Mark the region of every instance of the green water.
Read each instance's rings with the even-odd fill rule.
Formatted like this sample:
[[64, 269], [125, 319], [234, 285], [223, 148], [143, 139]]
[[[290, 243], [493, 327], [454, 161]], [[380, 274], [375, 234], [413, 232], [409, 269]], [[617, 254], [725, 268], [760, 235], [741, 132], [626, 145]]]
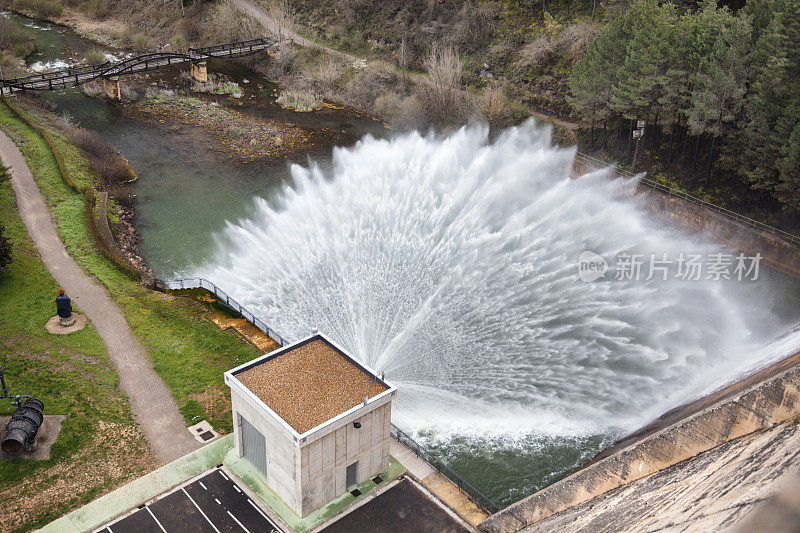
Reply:
[[[289, 179], [288, 165], [294, 162], [306, 164], [311, 160], [324, 167], [330, 164], [332, 144], [321, 142], [317, 147], [275, 160], [244, 161], [224, 148], [208, 133], [191, 127], [172, 124], [156, 124], [134, 119], [126, 106], [87, 97], [76, 89], [42, 94], [61, 113], [68, 114], [75, 123], [97, 132], [120, 150], [138, 172], [139, 180], [128, 187], [136, 199], [136, 225], [142, 237], [140, 252], [160, 278], [169, 279], [192, 272], [196, 267], [212, 260], [217, 237], [228, 224], [256, 214], [255, 198], [260, 197], [272, 203]], [[457, 473], [500, 505], [507, 505], [560, 479], [613, 442], [618, 435], [612, 434], [539, 438], [529, 435], [518, 437], [488, 437], [439, 435], [434, 431], [424, 431], [416, 435], [428, 445]], [[354, 140], [366, 134], [385, 136], [389, 134], [377, 122], [347, 111], [331, 110], [309, 113], [296, 113], [282, 109], [274, 103], [276, 91], [274, 85], [251, 72], [224, 62], [210, 61], [209, 72], [223, 73], [246, 89], [246, 98], [239, 100], [224, 96], [203, 97], [254, 115], [289, 121], [318, 131], [323, 140], [329, 131]], [[29, 64], [54, 62], [60, 60], [79, 61], [86, 51], [98, 47], [65, 28], [13, 16], [14, 20], [36, 36], [41, 50], [28, 59]], [[784, 287], [787, 299], [775, 301], [776, 313], [787, 317], [794, 316], [798, 307], [797, 284], [776, 274], [765, 274], [774, 278], [774, 287]], [[158, 77], [168, 84], [178, 82], [179, 66], [161, 71]], [[119, 55], [124, 53], [100, 47], [104, 51]], [[226, 280], [215, 280], [224, 286]]]

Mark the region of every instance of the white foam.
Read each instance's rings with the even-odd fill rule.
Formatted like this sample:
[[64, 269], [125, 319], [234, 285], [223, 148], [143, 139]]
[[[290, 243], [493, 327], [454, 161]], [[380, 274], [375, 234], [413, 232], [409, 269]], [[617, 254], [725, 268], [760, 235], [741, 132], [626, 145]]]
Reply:
[[[626, 196], [632, 183], [614, 182], [601, 172], [577, 180], [569, 179], [573, 151], [551, 147], [550, 131], [530, 121], [490, 142], [486, 127], [465, 128], [445, 138], [412, 133], [389, 140], [364, 139], [351, 149], [335, 149], [331, 176], [316, 168], [291, 167], [294, 184], [272, 203], [258, 198], [256, 217], [230, 224], [220, 236], [216, 261], [194, 272], [214, 281], [290, 339], [297, 339], [318, 328], [402, 387], [395, 414], [410, 429], [434, 428], [439, 434], [577, 436], [631, 430], [668, 409], [770, 357], [760, 345], [780, 328], [765, 303], [766, 285], [704, 281], [658, 280], [581, 282], [577, 275], [577, 257], [587, 249], [609, 258], [621, 252], [668, 254], [715, 252], [719, 248], [659, 225]], [[797, 336], [771, 348], [775, 354], [798, 344]]]

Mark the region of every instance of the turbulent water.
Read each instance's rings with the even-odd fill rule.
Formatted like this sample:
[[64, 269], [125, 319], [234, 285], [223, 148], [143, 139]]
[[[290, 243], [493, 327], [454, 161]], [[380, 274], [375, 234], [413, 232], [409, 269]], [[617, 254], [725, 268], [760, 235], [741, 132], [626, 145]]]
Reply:
[[293, 183], [276, 200], [257, 199], [257, 217], [230, 224], [219, 238], [217, 259], [195, 273], [213, 280], [290, 339], [298, 339], [318, 328], [400, 387], [394, 418], [399, 425], [420, 432], [435, 446], [446, 442], [475, 454], [541, 456], [539, 476], [519, 491], [536, 489], [606, 444], [611, 437], [633, 428], [715, 384], [719, 384], [767, 355], [760, 345], [784, 328], [770, 312], [770, 285], [753, 281], [614, 280], [611, 270], [604, 279], [586, 283], [577, 277], [579, 254], [588, 249], [610, 260], [621, 253], [665, 254], [674, 259], [681, 253], [711, 254], [715, 247], [668, 229], [650, 219], [630, 197], [632, 184], [611, 180], [603, 171], [570, 180], [573, 151], [552, 147], [549, 131], [530, 121], [491, 140], [485, 127], [467, 127], [446, 137], [412, 133], [389, 140], [364, 139], [351, 149], [335, 149], [332, 171], [292, 166]]

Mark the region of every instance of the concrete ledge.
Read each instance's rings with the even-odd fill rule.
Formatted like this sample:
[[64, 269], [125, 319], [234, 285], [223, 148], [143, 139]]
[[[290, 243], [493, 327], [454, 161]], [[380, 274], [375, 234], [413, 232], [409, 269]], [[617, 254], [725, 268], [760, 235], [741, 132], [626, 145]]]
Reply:
[[229, 434], [212, 443], [186, 455], [166, 465], [111, 492], [43, 527], [40, 531], [48, 533], [68, 533], [92, 530], [134, 507], [223, 462], [226, 454], [233, 446], [233, 435]]
[[[800, 416], [800, 366], [793, 366], [776, 375], [770, 375], [746, 388], [732, 386], [726, 394], [714, 393], [710, 395], [715, 401], [699, 410], [690, 412], [659, 430], [653, 430], [612, 454], [594, 462], [564, 479], [493, 515], [479, 525], [480, 530], [491, 532], [515, 532], [548, 517], [666, 468], [733, 440], [779, 423], [790, 421]], [[795, 355], [786, 359], [796, 361]]]

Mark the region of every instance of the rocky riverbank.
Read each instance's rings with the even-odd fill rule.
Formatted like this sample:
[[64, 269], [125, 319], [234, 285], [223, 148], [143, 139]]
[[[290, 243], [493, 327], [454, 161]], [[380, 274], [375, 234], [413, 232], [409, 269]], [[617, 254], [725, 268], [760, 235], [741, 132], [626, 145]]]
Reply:
[[249, 159], [261, 157], [276, 157], [286, 155], [297, 150], [310, 147], [313, 132], [285, 122], [248, 116], [223, 107], [214, 102], [205, 102], [196, 97], [181, 95], [169, 90], [161, 90], [135, 104], [135, 110], [156, 120], [166, 117], [174, 118], [183, 123], [202, 128], [210, 132], [223, 144], [243, 157]]

